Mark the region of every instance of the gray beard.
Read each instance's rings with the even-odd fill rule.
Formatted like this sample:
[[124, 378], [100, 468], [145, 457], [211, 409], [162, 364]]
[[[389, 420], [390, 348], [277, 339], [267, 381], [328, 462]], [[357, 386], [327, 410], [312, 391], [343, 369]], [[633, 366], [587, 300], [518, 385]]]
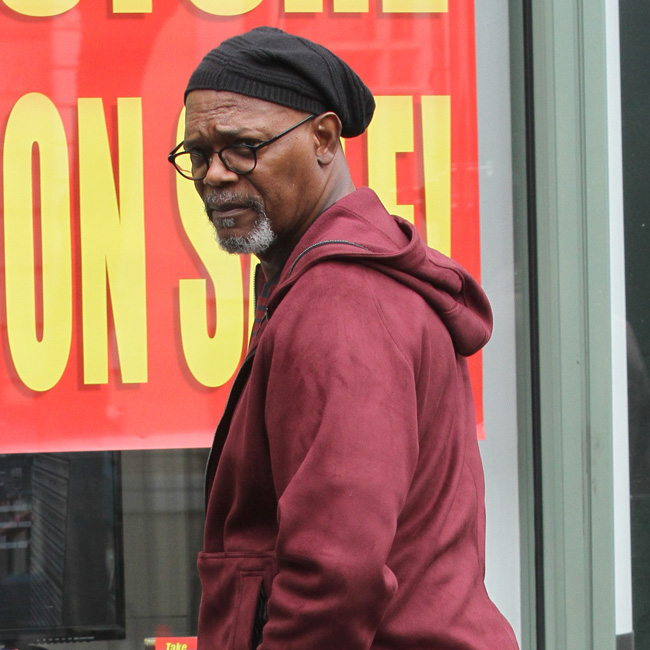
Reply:
[[[221, 248], [228, 253], [237, 254], [251, 254], [258, 255], [265, 252], [276, 240], [276, 234], [273, 230], [272, 225], [262, 206], [258, 201], [251, 199], [248, 203], [258, 216], [250, 233], [244, 236], [228, 236], [227, 229], [235, 225], [235, 218], [222, 220], [222, 225], [226, 230], [222, 231], [214, 227], [216, 240]], [[241, 198], [234, 193], [226, 191], [219, 194], [220, 201], [236, 201]], [[205, 197], [206, 213], [209, 214], [210, 202], [218, 197], [211, 195]]]
[[[224, 251], [234, 254], [251, 254], [258, 255], [265, 252], [275, 241], [276, 235], [272, 228], [271, 221], [263, 211], [260, 211], [257, 219], [251, 231], [246, 236], [228, 236], [226, 233], [223, 237], [215, 228], [216, 237], [219, 245]], [[232, 224], [224, 223], [226, 227], [234, 225], [234, 219]]]

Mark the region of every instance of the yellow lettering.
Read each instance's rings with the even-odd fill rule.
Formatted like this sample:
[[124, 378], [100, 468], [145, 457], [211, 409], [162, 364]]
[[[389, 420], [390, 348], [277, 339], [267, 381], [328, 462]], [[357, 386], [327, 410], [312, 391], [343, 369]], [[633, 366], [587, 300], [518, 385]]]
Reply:
[[414, 148], [413, 123], [413, 100], [411, 96], [375, 96], [376, 111], [368, 130], [367, 140], [368, 144], [368, 184], [377, 194], [389, 212], [403, 217], [412, 223], [414, 222], [414, 205], [401, 205], [397, 203], [397, 189], [396, 156], [397, 152], [412, 152]]
[[451, 255], [451, 104], [449, 96], [423, 96], [421, 100], [425, 200], [427, 243], [447, 255]]
[[321, 13], [324, 11], [323, 6], [323, 0], [285, 0], [284, 9], [286, 13]]
[[[7, 7], [20, 14], [37, 17], [51, 17], [67, 12], [78, 4], [79, 0], [2, 0]], [[234, 16], [248, 13], [259, 6], [263, 0], [190, 0], [198, 9], [210, 15], [225, 16]], [[448, 13], [448, 0], [382, 0], [382, 13]], [[153, 0], [113, 0], [113, 12], [117, 14], [152, 13]], [[324, 13], [324, 0], [285, 0], [284, 9], [285, 13]], [[333, 0], [333, 13], [369, 13], [369, 0]]]
[[336, 13], [369, 13], [369, 0], [333, 0], [333, 11]]
[[113, 13], [152, 13], [152, 0], [113, 0]]
[[[26, 386], [36, 391], [44, 391], [54, 387], [63, 373], [69, 356], [72, 327], [72, 284], [69, 169], [66, 135], [57, 109], [48, 98], [40, 94], [34, 93], [23, 96], [15, 105], [7, 122], [4, 146], [3, 167], [5, 264], [7, 327], [9, 347], [17, 373]], [[41, 258], [35, 261], [34, 216], [38, 216], [38, 206], [35, 211], [32, 190], [34, 145], [39, 150]], [[42, 277], [42, 336], [40, 340], [37, 332], [35, 282], [39, 266]]]
[[[234, 373], [240, 360], [244, 341], [244, 310], [242, 273], [240, 257], [222, 252], [215, 241], [212, 227], [205, 215], [203, 205], [192, 183], [175, 173], [178, 206], [183, 228], [207, 272], [214, 288], [216, 316], [216, 330], [213, 337], [208, 333], [206, 308], [208, 303], [206, 279], [179, 279], [179, 304], [181, 341], [188, 368], [197, 381], [205, 386], [214, 387], [222, 385], [228, 381]], [[178, 127], [178, 140], [183, 138], [184, 114], [182, 112]]]
[[108, 383], [108, 341], [107, 284], [110, 289], [113, 323], [123, 383], [147, 382], [146, 277], [145, 260], [142, 113], [141, 98], [121, 98], [117, 102], [119, 189], [119, 208], [102, 100], [98, 98], [78, 99], [80, 211], [84, 379], [89, 384]]
[[262, 0], [191, 0], [192, 3], [199, 9], [211, 15], [226, 16], [242, 15], [253, 10], [260, 4]]
[[3, 0], [5, 5], [14, 11], [23, 15], [38, 17], [46, 17], [58, 15], [68, 11], [78, 4], [79, 0]]
[[382, 9], [384, 13], [448, 13], [448, 0], [382, 0]]

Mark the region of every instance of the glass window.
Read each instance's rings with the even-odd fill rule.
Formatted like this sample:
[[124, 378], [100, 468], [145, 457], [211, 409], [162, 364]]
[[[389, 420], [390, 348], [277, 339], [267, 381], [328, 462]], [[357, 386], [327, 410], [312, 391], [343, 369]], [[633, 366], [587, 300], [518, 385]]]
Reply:
[[354, 184], [374, 188], [390, 212], [413, 222], [426, 242], [457, 260], [481, 279], [495, 311], [495, 333], [486, 351], [470, 360], [486, 479], [488, 590], [521, 639], [525, 632], [522, 613], [518, 424], [518, 336], [529, 324], [517, 322], [515, 278], [527, 270], [516, 268], [512, 195], [508, 0], [436, 0], [338, 0], [325, 4], [308, 0], [198, 1], [162, 4], [143, 0], [117, 0], [99, 5], [89, 0], [59, 0], [43, 3], [8, 0], [0, 13], [0, 53], [5, 81], [0, 87], [0, 142], [2, 146], [2, 240], [0, 322], [0, 432], [0, 645], [94, 640], [97, 648], [141, 650], [146, 638], [195, 636], [200, 596], [196, 557], [202, 543], [204, 466], [212, 436], [246, 346], [252, 318], [251, 261], [219, 252], [191, 181], [175, 176], [165, 156], [184, 135], [183, 92], [189, 73], [205, 53], [225, 37], [267, 23], [315, 38], [349, 60], [376, 94], [377, 110], [368, 133], [344, 142]]
[[635, 648], [650, 648], [650, 382], [649, 378], [650, 358], [650, 188], [648, 181], [650, 166], [650, 129], [648, 125], [648, 98], [650, 91], [650, 80], [647, 73], [647, 65], [650, 55], [650, 44], [647, 37], [650, 26], [650, 13], [646, 4], [638, 2], [621, 2], [620, 8], [621, 84], [623, 140], [623, 169], [627, 342], [629, 436], [633, 613]]
[[146, 637], [183, 637], [195, 635], [200, 593], [195, 561], [201, 542], [203, 519], [203, 478], [206, 450], [176, 450], [0, 455], [0, 637], [6, 647], [24, 647], [29, 643], [103, 641], [109, 648], [141, 648]]

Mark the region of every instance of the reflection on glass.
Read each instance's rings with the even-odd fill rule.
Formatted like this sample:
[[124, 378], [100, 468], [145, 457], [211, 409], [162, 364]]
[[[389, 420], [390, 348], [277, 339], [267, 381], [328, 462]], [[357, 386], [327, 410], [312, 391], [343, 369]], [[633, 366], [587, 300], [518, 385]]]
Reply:
[[119, 454], [112, 452], [0, 455], [0, 643], [6, 646], [20, 646], [37, 641], [63, 641], [120, 638], [125, 637], [120, 467]]
[[650, 42], [648, 35], [650, 20], [647, 3], [639, 2], [624, 2], [619, 5], [620, 19], [622, 128], [626, 296], [626, 316], [628, 323], [628, 385], [632, 566], [632, 581], [634, 644], [636, 650], [650, 650], [650, 386], [648, 377], [650, 365], [650, 302], [649, 298], [650, 276], [650, 186], [648, 179], [650, 172], [650, 129], [648, 119], [648, 94], [650, 90], [650, 78], [647, 73], [647, 62], [650, 55]]

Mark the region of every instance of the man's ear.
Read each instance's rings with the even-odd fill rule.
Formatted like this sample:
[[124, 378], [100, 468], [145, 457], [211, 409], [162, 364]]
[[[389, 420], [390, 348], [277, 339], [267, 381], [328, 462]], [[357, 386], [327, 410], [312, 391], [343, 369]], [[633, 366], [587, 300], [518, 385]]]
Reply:
[[317, 116], [314, 120], [314, 126], [313, 130], [316, 137], [316, 156], [319, 164], [324, 165], [330, 164], [340, 145], [340, 136], [342, 125], [338, 116], [332, 112], [327, 112]]

